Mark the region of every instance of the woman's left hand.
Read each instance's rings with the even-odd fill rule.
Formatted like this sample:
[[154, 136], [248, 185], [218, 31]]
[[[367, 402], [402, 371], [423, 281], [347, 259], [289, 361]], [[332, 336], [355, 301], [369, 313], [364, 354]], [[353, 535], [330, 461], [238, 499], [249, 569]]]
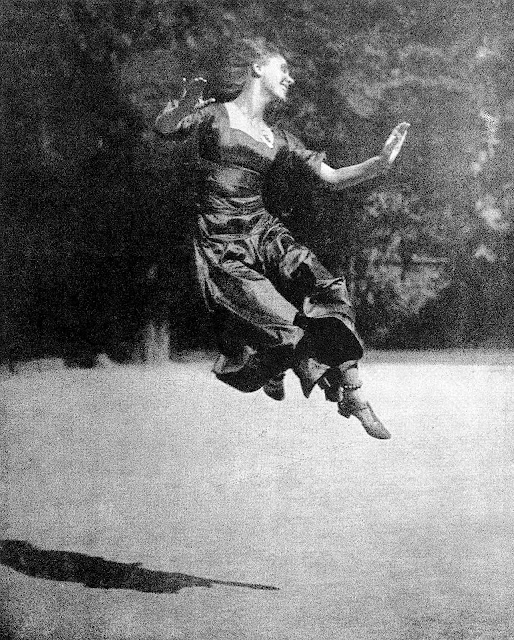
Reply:
[[405, 140], [410, 124], [406, 122], [403, 122], [395, 127], [385, 143], [380, 156], [386, 169], [392, 164], [400, 151]]

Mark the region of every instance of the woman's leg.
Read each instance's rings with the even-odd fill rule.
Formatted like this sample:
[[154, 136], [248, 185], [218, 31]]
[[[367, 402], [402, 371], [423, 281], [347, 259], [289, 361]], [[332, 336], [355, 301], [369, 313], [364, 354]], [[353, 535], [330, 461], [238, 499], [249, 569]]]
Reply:
[[360, 391], [362, 386], [357, 363], [344, 369], [331, 368], [320, 381], [320, 386], [325, 392], [326, 399], [337, 403], [339, 413], [348, 419], [353, 415], [359, 420], [368, 434], [372, 437], [379, 439], [388, 439], [392, 436], [376, 415], [369, 402], [364, 399]]
[[238, 261], [225, 261], [208, 284], [214, 322], [219, 341], [221, 354], [214, 366], [214, 372], [220, 380], [245, 392], [255, 391], [261, 388], [269, 381], [290, 368], [293, 362], [295, 348], [304, 335], [303, 329], [294, 323], [297, 309], [281, 295], [271, 282], [261, 273]]
[[284, 384], [285, 372], [280, 372], [272, 377], [264, 384], [263, 389], [264, 393], [269, 397], [277, 401], [281, 401], [285, 399], [285, 391]]
[[308, 396], [316, 384], [330, 368], [335, 367], [342, 370], [352, 365], [363, 356], [362, 345], [355, 329], [354, 320], [354, 312], [344, 278], [334, 276], [321, 264], [312, 251], [296, 241], [285, 227], [278, 222], [265, 236], [260, 248], [261, 259], [266, 268], [266, 274], [274, 285], [291, 304], [299, 310], [294, 322], [305, 331], [305, 335], [296, 348], [296, 363], [295, 370], [301, 381], [304, 394]]
[[316, 382], [325, 392], [326, 399], [337, 403], [340, 414], [346, 417], [353, 415], [358, 418], [370, 436], [385, 440], [391, 436], [374, 413], [368, 402], [364, 400], [360, 391], [362, 384], [358, 369], [358, 361], [362, 355], [362, 344], [355, 328], [353, 307], [343, 278], [336, 278], [324, 267], [310, 250], [296, 242], [286, 228], [282, 226], [282, 231], [276, 233], [274, 238], [267, 246], [268, 261], [273, 265], [280, 286], [302, 311], [296, 321], [305, 331], [305, 335], [296, 350], [300, 359], [294, 368], [300, 378], [305, 395], [309, 394]]

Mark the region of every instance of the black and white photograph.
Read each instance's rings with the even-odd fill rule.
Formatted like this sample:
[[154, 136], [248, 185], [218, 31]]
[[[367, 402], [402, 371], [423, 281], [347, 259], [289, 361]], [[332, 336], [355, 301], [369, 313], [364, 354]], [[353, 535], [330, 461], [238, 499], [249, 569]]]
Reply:
[[514, 4], [505, 0], [3, 0], [0, 15], [0, 640], [513, 640], [514, 627]]

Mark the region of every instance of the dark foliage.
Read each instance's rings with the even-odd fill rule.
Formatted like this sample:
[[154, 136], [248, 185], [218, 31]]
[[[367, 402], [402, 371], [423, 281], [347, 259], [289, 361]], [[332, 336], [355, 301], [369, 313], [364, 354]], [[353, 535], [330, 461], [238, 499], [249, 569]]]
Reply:
[[508, 3], [462, 0], [451, 5], [441, 0], [420, 3], [401, 0], [304, 1], [184, 0], [65, 0], [60, 3], [16, 0], [0, 16], [3, 83], [0, 90], [1, 266], [2, 304], [0, 330], [3, 360], [56, 354], [76, 363], [93, 363], [96, 353], [104, 352], [118, 360], [132, 359], [147, 325], [169, 327], [172, 349], [209, 346], [209, 326], [194, 283], [189, 256], [190, 223], [194, 216], [194, 188], [188, 147], [172, 147], [152, 134], [151, 122], [167, 100], [180, 94], [181, 77], [200, 73], [208, 78], [207, 94], [221, 98], [219, 61], [224, 48], [238, 35], [257, 32], [275, 40], [290, 58], [297, 83], [291, 103], [272, 116], [314, 148], [324, 148], [332, 165], [353, 163], [376, 153], [395, 122], [408, 119], [413, 125], [403, 154], [389, 176], [341, 194], [295, 184], [288, 196], [291, 228], [335, 271], [347, 275], [358, 306], [362, 329], [368, 341], [381, 346], [450, 346], [456, 344], [512, 344], [513, 234], [514, 87], [511, 70], [514, 61], [513, 12]]

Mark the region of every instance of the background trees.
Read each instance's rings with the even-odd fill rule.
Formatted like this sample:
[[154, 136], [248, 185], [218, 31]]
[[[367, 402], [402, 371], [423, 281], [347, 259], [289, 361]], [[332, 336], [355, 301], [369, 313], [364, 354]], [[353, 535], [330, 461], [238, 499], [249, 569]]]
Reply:
[[360, 311], [361, 328], [369, 342], [382, 346], [445, 346], [467, 344], [512, 344], [513, 254], [513, 180], [510, 168], [514, 149], [513, 10], [502, 0], [483, 5], [479, 0], [412, 2], [398, 0], [306, 1], [116, 0], [69, 0], [59, 3], [18, 0], [7, 7], [0, 19], [3, 80], [0, 95], [2, 299], [0, 330], [5, 357], [63, 352], [69, 359], [85, 363], [101, 350], [123, 360], [141, 352], [141, 334], [164, 332], [170, 316], [172, 347], [205, 346], [209, 333], [188, 267], [188, 222], [191, 218], [193, 182], [184, 160], [187, 149], [173, 151], [153, 135], [150, 123], [167, 99], [178, 94], [182, 77], [200, 73], [209, 79], [207, 93], [216, 94], [220, 50], [240, 33], [260, 33], [280, 43], [289, 58], [298, 81], [288, 107], [273, 115], [312, 147], [325, 149], [333, 164], [353, 163], [377, 152], [392, 126], [402, 119], [412, 123], [408, 141], [395, 170], [383, 179], [337, 194], [329, 191], [297, 192], [297, 230], [333, 269], [347, 274]]

